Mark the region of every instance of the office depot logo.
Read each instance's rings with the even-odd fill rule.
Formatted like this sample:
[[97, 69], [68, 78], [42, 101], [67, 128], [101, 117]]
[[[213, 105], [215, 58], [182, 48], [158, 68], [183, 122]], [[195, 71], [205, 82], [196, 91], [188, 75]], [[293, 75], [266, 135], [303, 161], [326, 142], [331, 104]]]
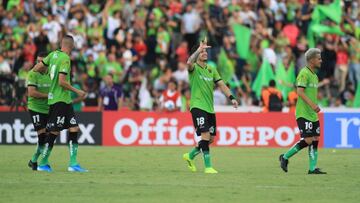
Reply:
[[[123, 115], [116, 114], [111, 112], [105, 112], [103, 116], [103, 127], [103, 145], [114, 146], [119, 145], [128, 146], [183, 146], [194, 145], [198, 138], [194, 133], [194, 129], [190, 113], [179, 113], [165, 114], [129, 112]], [[269, 123], [267, 119], [262, 114], [249, 114], [243, 113], [233, 114], [237, 119], [231, 118], [225, 113], [217, 113], [217, 133], [215, 141], [213, 145], [220, 146], [229, 146], [266, 147], [288, 147], [292, 145], [299, 139], [298, 135], [299, 131], [295, 124], [295, 120], [287, 119], [281, 119], [274, 123], [274, 119]], [[250, 120], [246, 118], [257, 117]]]

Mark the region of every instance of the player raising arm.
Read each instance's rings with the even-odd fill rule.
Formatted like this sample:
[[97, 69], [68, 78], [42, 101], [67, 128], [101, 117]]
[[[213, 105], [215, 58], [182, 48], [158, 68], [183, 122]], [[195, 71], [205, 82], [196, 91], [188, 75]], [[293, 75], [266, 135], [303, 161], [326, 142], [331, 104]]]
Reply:
[[194, 172], [196, 171], [196, 167], [194, 161], [195, 156], [202, 152], [205, 166], [205, 173], [217, 173], [217, 171], [213, 168], [211, 163], [209, 146], [213, 141], [216, 134], [216, 119], [214, 110], [213, 93], [215, 85], [218, 85], [224, 94], [228, 97], [235, 108], [237, 109], [238, 103], [228, 88], [222, 80], [217, 70], [207, 65], [207, 58], [208, 60], [207, 49], [211, 47], [207, 45], [206, 39], [201, 42], [197, 50], [191, 55], [187, 61], [190, 81], [191, 95], [190, 106], [190, 110], [197, 136], [201, 136], [201, 139], [197, 145], [190, 152], [183, 155], [183, 159], [187, 162], [189, 169]]

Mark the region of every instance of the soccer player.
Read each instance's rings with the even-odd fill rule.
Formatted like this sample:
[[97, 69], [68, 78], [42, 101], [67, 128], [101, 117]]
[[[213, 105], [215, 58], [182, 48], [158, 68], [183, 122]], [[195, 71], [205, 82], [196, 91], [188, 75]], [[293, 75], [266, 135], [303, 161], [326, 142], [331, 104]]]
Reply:
[[74, 41], [72, 36], [66, 35], [61, 42], [61, 50], [57, 50], [50, 53], [41, 63], [37, 63], [34, 69], [37, 71], [48, 68], [49, 76], [50, 74], [51, 84], [48, 95], [49, 112], [49, 116], [47, 124], [47, 129], [49, 134], [44, 152], [42, 154], [42, 158], [37, 169], [39, 171], [44, 171], [51, 172], [52, 170], [49, 164], [48, 159], [50, 155], [56, 138], [60, 135], [60, 131], [64, 129], [69, 129], [68, 143], [70, 154], [70, 159], [68, 171], [73, 172], [86, 172], [87, 170], [81, 167], [77, 162], [78, 142], [77, 138], [79, 129], [72, 105], [71, 91], [82, 97], [85, 97], [86, 93], [79, 89], [74, 88], [70, 83], [70, 75], [71, 71], [70, 58], [70, 54], [74, 46]]
[[211, 162], [209, 146], [214, 140], [214, 136], [216, 135], [216, 119], [214, 111], [213, 93], [215, 85], [218, 85], [223, 93], [228, 97], [235, 108], [237, 109], [238, 103], [231, 93], [229, 89], [221, 79], [216, 69], [209, 66], [208, 67], [206, 62], [208, 57], [207, 49], [211, 47], [207, 45], [206, 39], [201, 42], [198, 48], [189, 58], [187, 62], [188, 66], [189, 75], [191, 91], [190, 109], [192, 116], [194, 127], [195, 127], [197, 136], [201, 136], [201, 139], [197, 145], [190, 152], [183, 155], [183, 159], [187, 162], [189, 169], [194, 172], [196, 171], [196, 167], [194, 161], [195, 156], [202, 152], [205, 166], [205, 173], [218, 173], [212, 166]]
[[[38, 141], [36, 150], [28, 164], [29, 167], [33, 170], [37, 170], [37, 161], [43, 150], [45, 146], [46, 138], [47, 134], [46, 133], [46, 126], [48, 118], [49, 105], [47, 100], [48, 96], [49, 89], [51, 82], [49, 75], [45, 71], [41, 72], [35, 72], [34, 70], [30, 70], [28, 74], [27, 82], [28, 98], [28, 110], [35, 129], [38, 135]], [[46, 58], [47, 53], [39, 53], [37, 60], [38, 63], [42, 61], [45, 56]]]
[[308, 174], [327, 174], [316, 167], [317, 163], [318, 155], [318, 147], [320, 132], [320, 125], [318, 116], [318, 112], [320, 112], [320, 108], [317, 104], [317, 89], [319, 84], [317, 76], [315, 72], [316, 69], [320, 68], [322, 62], [321, 55], [321, 50], [317, 48], [310, 48], [305, 54], [307, 66], [302, 69], [299, 74], [296, 81], [297, 90], [298, 98], [296, 106], [296, 118], [298, 126], [300, 130], [301, 139], [290, 149], [284, 154], [281, 154], [279, 158], [281, 167], [284, 172], [288, 172], [288, 161], [291, 157], [304, 148], [307, 147], [309, 148], [309, 169]]

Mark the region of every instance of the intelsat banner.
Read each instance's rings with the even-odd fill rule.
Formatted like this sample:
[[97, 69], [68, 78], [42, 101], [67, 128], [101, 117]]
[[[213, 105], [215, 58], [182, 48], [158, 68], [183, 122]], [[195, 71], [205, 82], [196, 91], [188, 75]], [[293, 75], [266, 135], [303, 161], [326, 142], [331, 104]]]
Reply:
[[[0, 144], [37, 144], [37, 133], [34, 129], [32, 122], [31, 124], [30, 115], [26, 112], [0, 112]], [[78, 141], [80, 144], [95, 145], [101, 145], [101, 133], [102, 131], [101, 118], [102, 120], [101, 113], [91, 112], [93, 113], [77, 113], [76, 115], [79, 122], [80, 134], [79, 132]], [[61, 144], [67, 144], [67, 131], [63, 130], [60, 135], [56, 142], [56, 143]]]

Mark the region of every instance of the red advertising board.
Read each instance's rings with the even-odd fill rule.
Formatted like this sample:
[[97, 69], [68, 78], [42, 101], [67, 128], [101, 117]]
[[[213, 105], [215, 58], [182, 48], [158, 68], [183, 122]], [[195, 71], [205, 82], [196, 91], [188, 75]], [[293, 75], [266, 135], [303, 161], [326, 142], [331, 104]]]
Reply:
[[[185, 146], [194, 145], [196, 141], [194, 133], [194, 129], [190, 113], [165, 113], [143, 112], [134, 112], [128, 111], [126, 112], [103, 112], [103, 145], [108, 146]], [[297, 127], [294, 115], [285, 113], [216, 113], [217, 123], [217, 135], [213, 145], [218, 146], [247, 147], [290, 147], [299, 140], [299, 131]], [[323, 145], [323, 136], [321, 136], [320, 147]], [[320, 123], [323, 120], [321, 115]], [[321, 132], [324, 132], [322, 127]]]

